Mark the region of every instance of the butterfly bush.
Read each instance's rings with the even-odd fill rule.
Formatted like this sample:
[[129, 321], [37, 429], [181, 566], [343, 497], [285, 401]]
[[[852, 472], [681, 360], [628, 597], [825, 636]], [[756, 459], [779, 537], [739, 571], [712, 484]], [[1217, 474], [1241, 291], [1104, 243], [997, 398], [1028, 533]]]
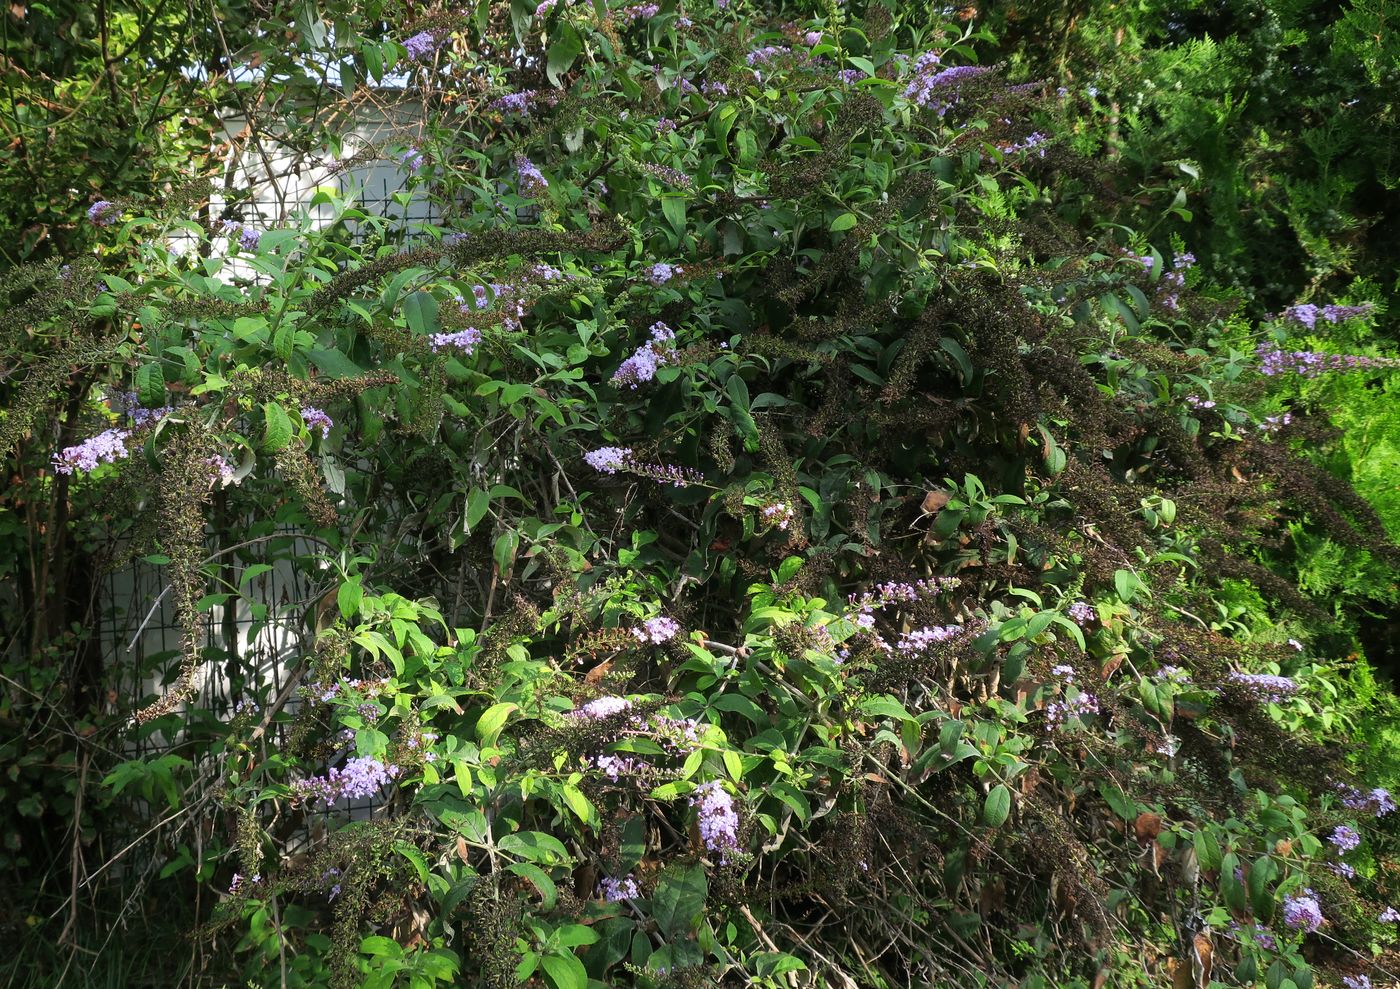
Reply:
[[1305, 378], [1312, 378], [1330, 372], [1342, 372], [1372, 369], [1389, 369], [1400, 367], [1400, 360], [1354, 355], [1331, 354], [1314, 351], [1285, 351], [1271, 344], [1260, 344], [1256, 351], [1260, 374], [1271, 376], [1293, 373]]
[[1266, 701], [1280, 703], [1298, 692], [1300, 686], [1291, 678], [1274, 674], [1250, 673], [1234, 671], [1228, 677], [1229, 682], [1241, 688], [1251, 697], [1258, 701]]
[[110, 428], [77, 445], [68, 447], [54, 455], [52, 463], [55, 471], [62, 474], [71, 475], [76, 471], [89, 472], [104, 463], [112, 463], [130, 456], [127, 443], [133, 434], [130, 430], [119, 428]]
[[640, 894], [640, 890], [634, 878], [630, 875], [620, 879], [606, 877], [600, 881], [599, 890], [606, 902], [618, 902], [623, 900], [637, 898]]
[[403, 43], [409, 57], [417, 61], [421, 61], [429, 57], [437, 50], [439, 43], [431, 31], [422, 31], [406, 39]]
[[1350, 826], [1341, 825], [1336, 827], [1327, 839], [1338, 851], [1344, 853], [1360, 847], [1361, 839], [1360, 833]]

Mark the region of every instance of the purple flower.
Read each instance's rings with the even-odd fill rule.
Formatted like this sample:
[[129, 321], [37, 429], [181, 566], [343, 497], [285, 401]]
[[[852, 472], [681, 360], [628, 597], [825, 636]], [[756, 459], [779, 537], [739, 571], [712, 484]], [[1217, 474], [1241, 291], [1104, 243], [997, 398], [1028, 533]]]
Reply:
[[641, 642], [659, 645], [675, 637], [680, 631], [680, 624], [667, 616], [657, 616], [644, 621], [641, 627], [632, 629], [632, 634]]
[[1071, 665], [1065, 664], [1059, 664], [1052, 668], [1051, 672], [1054, 677], [1059, 678], [1072, 683], [1074, 678], [1074, 669]]
[[1284, 921], [1290, 928], [1313, 932], [1321, 926], [1324, 920], [1319, 902], [1314, 892], [1310, 888], [1286, 898], [1283, 907]]
[[941, 118], [959, 100], [961, 87], [963, 83], [979, 77], [990, 71], [987, 67], [966, 65], [933, 71], [939, 66], [938, 57], [932, 53], [924, 53], [915, 63], [915, 77], [906, 88], [904, 96], [919, 106], [935, 109]]
[[1335, 874], [1349, 880], [1355, 877], [1356, 873], [1356, 869], [1348, 863], [1344, 862], [1328, 862], [1325, 866]]
[[301, 416], [308, 429], [313, 430], [319, 428], [323, 439], [327, 439], [334, 421], [323, 411], [314, 407], [308, 406], [301, 409]]
[[1400, 912], [1393, 907], [1387, 907], [1377, 916], [1377, 922], [1382, 923], [1400, 923]]
[[1372, 983], [1368, 976], [1364, 974], [1358, 975], [1349, 975], [1343, 976], [1341, 981], [1345, 989], [1372, 989]]
[[399, 157], [400, 163], [411, 172], [417, 172], [425, 162], [425, 156], [418, 148], [411, 146]]
[[821, 43], [823, 37], [821, 31], [809, 31], [804, 34], [804, 43], [809, 46], [814, 47]]
[[570, 712], [566, 712], [565, 716], [578, 719], [599, 720], [613, 716], [631, 708], [632, 703], [623, 697], [607, 696], [593, 700]]
[[931, 577], [913, 583], [901, 582], [892, 582], [876, 585], [874, 591], [850, 596], [849, 601], [852, 606], [862, 612], [874, 611], [894, 603], [911, 603], [941, 594], [960, 585], [959, 579], [950, 577]]
[[855, 68], [849, 68], [838, 71], [837, 76], [838, 80], [844, 84], [848, 85], [852, 85], [868, 77], [868, 74], [863, 70]]
[[682, 267], [659, 262], [650, 266], [647, 270], [647, 279], [654, 285], [661, 286], [677, 275], [682, 273]]
[[55, 472], [71, 476], [75, 470], [87, 472], [92, 470], [102, 463], [112, 463], [119, 459], [126, 459], [129, 454], [126, 443], [132, 434], [128, 429], [111, 428], [77, 445], [68, 447], [54, 456], [52, 461]]
[[948, 625], [946, 626], [928, 626], [902, 634], [895, 646], [895, 651], [909, 655], [916, 655], [927, 651], [937, 645], [952, 639], [963, 631], [963, 625]]
[[536, 90], [525, 90], [520, 92], [506, 94], [494, 100], [488, 104], [488, 109], [504, 112], [512, 112], [525, 114], [529, 112], [536, 97]]
[[1299, 688], [1297, 683], [1290, 678], [1271, 674], [1253, 674], [1234, 671], [1229, 676], [1229, 680], [1234, 684], [1239, 686], [1256, 701], [1267, 701], [1279, 704], [1285, 699], [1296, 694]]
[[98, 226], [110, 226], [120, 221], [121, 209], [114, 203], [103, 199], [92, 204], [87, 211], [89, 221]]
[[300, 798], [309, 801], [319, 800], [327, 806], [339, 799], [366, 799], [375, 795], [399, 774], [399, 768], [391, 764], [387, 765], [372, 757], [357, 757], [349, 760], [343, 769], [331, 768], [324, 777], [313, 777], [293, 783], [293, 791]]
[[1084, 627], [1096, 617], [1096, 611], [1092, 606], [1083, 601], [1077, 601], [1070, 605], [1068, 612], [1070, 618], [1077, 624]]
[[423, 31], [405, 40], [403, 44], [410, 58], [420, 61], [429, 56], [437, 49], [438, 43], [435, 39], [433, 33], [429, 31]]
[[667, 166], [651, 163], [642, 163], [640, 167], [645, 172], [671, 185], [681, 188], [690, 188], [694, 185], [691, 177], [676, 169]]
[[1342, 372], [1366, 369], [1382, 369], [1400, 367], [1400, 360], [1359, 355], [1344, 355], [1310, 351], [1284, 351], [1271, 344], [1263, 343], [1256, 350], [1260, 373], [1270, 376], [1294, 372], [1305, 378], [1311, 378], [1327, 372]]
[[635, 898], [640, 895], [639, 888], [634, 878], [630, 875], [622, 879], [604, 878], [600, 881], [599, 890], [607, 902], [618, 902], [622, 900]]
[[1154, 679], [1161, 681], [1170, 681], [1181, 684], [1190, 683], [1191, 679], [1190, 675], [1186, 670], [1174, 665], [1168, 664], [1160, 667], [1153, 675]]
[[642, 761], [626, 757], [621, 757], [611, 754], [606, 754], [587, 760], [591, 765], [606, 775], [611, 781], [615, 782], [625, 775], [630, 775], [646, 768], [646, 764]]
[[548, 187], [548, 182], [541, 172], [529, 159], [522, 155], [518, 155], [515, 160], [516, 167], [519, 175], [522, 193], [531, 196], [542, 194]]
[[239, 244], [245, 251], [254, 252], [257, 250], [260, 243], [261, 233], [254, 229], [245, 226], [241, 231], [239, 235]]
[[726, 791], [718, 781], [712, 781], [697, 787], [690, 799], [691, 806], [697, 808], [699, 832], [707, 848], [720, 853], [722, 862], [727, 864], [730, 859], [730, 853], [738, 849], [738, 832], [739, 820], [733, 797]]
[[715, 81], [706, 81], [701, 84], [700, 89], [701, 93], [707, 96], [724, 95], [728, 95], [728, 88], [723, 82]]
[[633, 454], [630, 448], [612, 447], [604, 447], [584, 454], [584, 460], [594, 469], [607, 474], [614, 474], [620, 469], [625, 469], [626, 465], [631, 462]]
[[774, 502], [762, 507], [759, 512], [760, 521], [784, 531], [788, 530], [794, 518], [793, 508], [785, 502]]
[[1336, 323], [1367, 314], [1375, 308], [1370, 302], [1357, 306], [1351, 306], [1331, 304], [1320, 308], [1314, 304], [1301, 304], [1286, 308], [1278, 318], [1291, 321], [1310, 330], [1314, 329], [1319, 318], [1331, 323]]
[[1060, 728], [1066, 725], [1071, 719], [1099, 713], [1099, 704], [1094, 694], [1081, 691], [1070, 697], [1053, 702], [1046, 707], [1047, 725], [1052, 728]]
[[768, 45], [747, 54], [746, 59], [747, 64], [752, 67], [763, 66], [776, 59], [791, 54], [791, 48], [787, 46], [773, 45]]
[[614, 385], [626, 385], [635, 390], [640, 383], [652, 381], [659, 367], [669, 362], [675, 355], [675, 334], [663, 321], [651, 325], [651, 339], [640, 347], [626, 360], [619, 367], [611, 379]]
[[461, 353], [465, 356], [473, 353], [475, 348], [481, 343], [482, 337], [481, 331], [474, 327], [467, 327], [461, 330], [453, 332], [431, 334], [429, 338], [429, 346], [435, 352], [446, 350], [453, 350]]
[[1032, 133], [1020, 141], [1007, 145], [1002, 149], [1005, 154], [1013, 154], [1028, 151], [1038, 150], [1038, 157], [1044, 158], [1046, 153], [1044, 146], [1050, 139], [1044, 134], [1038, 131]]
[[235, 475], [235, 470], [223, 456], [217, 454], [206, 458], [205, 462], [220, 482], [226, 485], [232, 481]]
[[623, 20], [628, 23], [653, 18], [660, 12], [660, 4], [652, 3], [645, 3], [623, 8], [619, 13]]
[[1346, 825], [1338, 825], [1327, 840], [1343, 853], [1356, 849], [1361, 844], [1361, 834], [1355, 829]]

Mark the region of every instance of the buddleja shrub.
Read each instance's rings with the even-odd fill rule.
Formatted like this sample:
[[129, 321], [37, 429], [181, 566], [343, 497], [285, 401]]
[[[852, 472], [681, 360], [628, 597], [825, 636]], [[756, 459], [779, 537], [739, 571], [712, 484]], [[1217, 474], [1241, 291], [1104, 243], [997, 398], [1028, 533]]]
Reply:
[[[211, 774], [170, 800], [198, 800], [231, 837], [179, 862], [220, 897], [199, 937], [241, 937], [248, 983], [264, 985], [1069, 985], [1316, 984], [1310, 960], [1360, 980], [1372, 950], [1393, 940], [1384, 835], [1396, 817], [1390, 793], [1354, 774], [1345, 718], [1328, 707], [1339, 669], [1306, 635], [1312, 603], [1256, 558], [1289, 518], [1322, 514], [1341, 539], [1374, 542], [1374, 515], [1291, 452], [1308, 422], [1255, 417], [1264, 376], [1304, 359], [1253, 348], [1258, 331], [1187, 290], [1190, 256], [1133, 241], [1086, 244], [1060, 234], [1051, 192], [1058, 173], [1092, 171], [1035, 128], [1042, 86], [1010, 87], [978, 60], [971, 36], [876, 5], [783, 22], [756, 8], [559, 4], [410, 24], [399, 42], [360, 45], [370, 76], [398, 65], [431, 90], [448, 78], [478, 87], [468, 102], [427, 103], [421, 136], [386, 150], [457, 217], [405, 249], [383, 244], [379, 221], [325, 190], [313, 201], [319, 220], [202, 226], [100, 207], [121, 270], [43, 269], [41, 294], [84, 279], [36, 319], [72, 328], [65, 351], [25, 365], [43, 389], [82, 364], [97, 377], [48, 453], [75, 506], [131, 505], [137, 537], [162, 554], [185, 633], [182, 661], [136, 719], [174, 729], [207, 661], [198, 616], [241, 595], [307, 639], [290, 691], [249, 698], [203, 748]], [[249, 573], [213, 584], [206, 529], [225, 525], [234, 559], [248, 516], [305, 534], [283, 552], [316, 589], [312, 601], [269, 611]], [[1240, 583], [1257, 585], [1278, 625], [1232, 625]], [[21, 397], [5, 421], [11, 439], [48, 415]], [[153, 777], [141, 761], [116, 768], [114, 787]], [[210, 249], [175, 254], [166, 235], [178, 230]], [[229, 250], [261, 279], [228, 277]], [[196, 767], [165, 764], [161, 773], [188, 784]]]

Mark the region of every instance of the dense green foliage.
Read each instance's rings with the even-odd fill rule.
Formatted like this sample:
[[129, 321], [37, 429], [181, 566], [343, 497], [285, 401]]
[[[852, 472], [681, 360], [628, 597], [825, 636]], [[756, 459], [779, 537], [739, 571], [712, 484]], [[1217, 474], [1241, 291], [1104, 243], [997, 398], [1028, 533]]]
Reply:
[[[31, 929], [16, 963], [35, 986], [56, 980], [66, 961], [40, 947], [127, 922], [132, 898], [184, 904], [195, 950], [150, 958], [149, 981], [279, 986], [875, 986], [1324, 985], [1390, 971], [1400, 815], [1374, 787], [1398, 787], [1393, 696], [1354, 652], [1354, 610], [1395, 596], [1394, 490], [1378, 466], [1393, 432], [1359, 396], [1395, 388], [1395, 363], [1366, 336], [1377, 308], [1302, 331], [1295, 318], [1259, 319], [1232, 294], [1224, 249], [1213, 288], [1186, 257], [1194, 222], [1171, 199], [1146, 216], [1127, 210], [1054, 79], [1029, 86], [979, 63], [1016, 35], [897, 6], [642, 11], [560, 1], [381, 24], [382, 8], [310, 12], [247, 35], [284, 140], [317, 139], [331, 99], [301, 119], [296, 98], [328, 90], [307, 54], [326, 44], [355, 81], [409, 73], [399, 99], [418, 126], [373, 153], [397, 163], [449, 218], [408, 237], [328, 188], [285, 224], [199, 212], [203, 189], [153, 198], [106, 186], [89, 231], [100, 251], [10, 272], [0, 446], [15, 480], [0, 509], [1, 567], [19, 591], [6, 619], [4, 717], [40, 743], [7, 734], [8, 868], [28, 896], [7, 930]], [[91, 629], [92, 576], [133, 552], [164, 568], [184, 637], [158, 691], [129, 711], [107, 700]], [[237, 631], [206, 642], [203, 615], [233, 607], [297, 640], [292, 692], [259, 687]], [[1372, 357], [1348, 372], [1274, 376], [1260, 343]], [[144, 861], [109, 873], [111, 902], [77, 899], [84, 847], [115, 863], [129, 832]], [[234, 695], [211, 711], [185, 708], [211, 664], [233, 671]], [[303, 601], [266, 601], [259, 580], [275, 565], [299, 572], [314, 591]], [[374, 794], [371, 819], [319, 814], [320, 798]], [[177, 741], [160, 756], [123, 758], [126, 733]], [[1020, 60], [1042, 72], [1070, 57], [1023, 40]], [[1143, 114], [1132, 126], [1169, 144], [1178, 125]]]

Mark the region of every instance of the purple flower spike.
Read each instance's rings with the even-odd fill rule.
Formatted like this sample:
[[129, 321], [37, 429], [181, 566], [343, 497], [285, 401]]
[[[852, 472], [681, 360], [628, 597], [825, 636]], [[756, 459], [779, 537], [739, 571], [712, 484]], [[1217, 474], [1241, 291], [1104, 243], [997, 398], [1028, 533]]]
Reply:
[[1316, 931], [1322, 925], [1324, 920], [1320, 904], [1311, 888], [1304, 890], [1285, 899], [1283, 910], [1284, 921], [1291, 928], [1308, 932]]
[[308, 429], [313, 430], [319, 428], [323, 439], [327, 438], [333, 425], [333, 421], [330, 416], [323, 411], [314, 407], [307, 406], [301, 409], [301, 415]]
[[435, 39], [433, 33], [428, 31], [423, 31], [407, 39], [403, 43], [409, 57], [416, 61], [420, 61], [429, 56], [437, 49], [438, 43]]
[[722, 786], [717, 780], [699, 786], [691, 796], [690, 803], [698, 811], [698, 827], [703, 841], [709, 850], [720, 853], [722, 863], [728, 863], [732, 852], [738, 850], [738, 832], [739, 820], [733, 797]]
[[120, 220], [121, 209], [114, 203], [104, 200], [100, 200], [89, 207], [87, 214], [88, 220], [98, 226], [111, 226]]
[[132, 434], [129, 430], [115, 428], [104, 431], [80, 444], [66, 448], [54, 456], [52, 463], [56, 472], [71, 475], [76, 470], [87, 472], [92, 470], [102, 463], [112, 463], [119, 459], [126, 459], [129, 454], [126, 443]]

